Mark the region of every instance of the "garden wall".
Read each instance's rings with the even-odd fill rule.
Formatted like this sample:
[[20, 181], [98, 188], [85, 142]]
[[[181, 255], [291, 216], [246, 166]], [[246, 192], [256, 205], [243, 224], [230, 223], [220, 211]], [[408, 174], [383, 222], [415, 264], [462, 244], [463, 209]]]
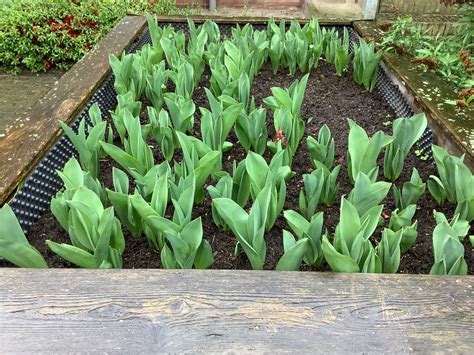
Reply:
[[[287, 1], [283, 0], [216, 0], [217, 7], [221, 6], [230, 7], [257, 7], [261, 8], [294, 7], [300, 7], [302, 3], [302, 0], [291, 0]], [[208, 8], [209, 0], [177, 0], [176, 2], [179, 7], [194, 6], [200, 6], [206, 9]]]
[[379, 10], [377, 15], [377, 19], [382, 21], [386, 20], [393, 19], [399, 16], [412, 16], [416, 22], [420, 23], [425, 28], [432, 28], [433, 34], [441, 33], [442, 34], [447, 34], [451, 32], [453, 28], [453, 24], [460, 16], [456, 7], [445, 3], [441, 0], [379, 0]]

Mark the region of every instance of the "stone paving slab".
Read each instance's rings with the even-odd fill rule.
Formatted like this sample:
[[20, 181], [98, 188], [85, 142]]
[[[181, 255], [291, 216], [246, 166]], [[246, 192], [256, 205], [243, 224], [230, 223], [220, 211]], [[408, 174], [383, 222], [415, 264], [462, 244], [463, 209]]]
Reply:
[[16, 128], [20, 128], [24, 124], [21, 119], [29, 109], [48, 93], [57, 81], [65, 72], [57, 70], [53, 70], [49, 72], [37, 75], [28, 73], [15, 76], [7, 74], [0, 74], [0, 140], [4, 139], [9, 133]]

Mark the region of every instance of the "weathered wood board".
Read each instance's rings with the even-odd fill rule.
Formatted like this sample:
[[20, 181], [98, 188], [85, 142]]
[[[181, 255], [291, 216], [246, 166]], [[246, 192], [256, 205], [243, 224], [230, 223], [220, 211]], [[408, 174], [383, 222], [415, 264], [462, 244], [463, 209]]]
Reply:
[[308, 353], [359, 352], [369, 353], [378, 352], [403, 353], [412, 351], [470, 353], [474, 345], [474, 277], [440, 277], [424, 275], [395, 275], [232, 271], [162, 270], [84, 270], [62, 269], [48, 270], [0, 269], [0, 346], [3, 353], [34, 352], [55, 352], [64, 353], [92, 351], [98, 353], [122, 352], [127, 353], [186, 352], [300, 352]]
[[37, 163], [51, 147], [61, 134], [61, 130], [58, 121], [71, 123], [110, 72], [108, 57], [111, 53], [118, 55], [128, 48], [133, 41], [141, 32], [147, 23], [144, 17], [132, 16], [127, 16], [80, 61], [76, 64], [65, 74], [61, 78], [48, 94], [26, 113], [25, 124], [19, 129], [14, 130], [4, 139], [0, 141], [0, 205], [2, 205], [20, 182], [29, 174]]

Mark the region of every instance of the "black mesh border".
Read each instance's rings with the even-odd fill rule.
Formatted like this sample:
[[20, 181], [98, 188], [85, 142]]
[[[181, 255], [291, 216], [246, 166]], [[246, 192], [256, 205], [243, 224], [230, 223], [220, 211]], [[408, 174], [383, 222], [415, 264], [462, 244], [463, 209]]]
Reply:
[[[41, 216], [49, 206], [51, 200], [63, 185], [55, 170], [61, 170], [69, 159], [77, 153], [67, 136], [63, 135], [61, 137], [41, 161], [16, 194], [12, 201], [11, 206], [26, 234], [29, 229]], [[396, 113], [397, 117], [408, 117], [414, 114], [412, 109], [396, 85], [390, 79], [386, 72], [380, 67], [376, 89], [377, 93], [385, 99]], [[87, 111], [96, 102], [104, 115], [114, 109], [117, 103], [115, 90], [113, 85], [114, 81], [112, 73], [93, 95], [84, 108], [74, 121], [72, 128], [76, 133], [80, 122], [83, 118], [89, 123]], [[418, 143], [418, 149], [431, 156], [432, 131], [428, 129]], [[127, 52], [132, 53], [137, 51], [144, 45], [152, 42], [149, 32], [146, 28], [144, 31]], [[236, 24], [219, 24], [222, 36], [231, 36], [231, 29]], [[182, 29], [185, 33], [189, 32], [187, 23], [160, 23], [161, 26], [173, 25], [177, 30]], [[353, 51], [353, 43], [359, 40], [357, 33], [350, 27], [350, 50]], [[257, 23], [254, 28], [265, 29], [266, 25]], [[342, 32], [344, 27], [338, 26], [338, 31]]]

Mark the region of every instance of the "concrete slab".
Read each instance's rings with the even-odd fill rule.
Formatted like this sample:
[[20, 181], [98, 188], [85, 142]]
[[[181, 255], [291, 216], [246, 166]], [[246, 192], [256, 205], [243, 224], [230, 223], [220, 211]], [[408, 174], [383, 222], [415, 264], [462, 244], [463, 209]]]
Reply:
[[271, 17], [293, 19], [291, 18], [300, 19], [305, 18], [305, 14], [304, 10], [300, 7], [280, 7], [276, 8], [250, 7], [230, 7], [220, 6], [214, 11], [210, 11], [206, 9], [199, 9], [196, 14], [205, 16], [208, 15], [216, 15], [226, 17], [265, 17], [269, 18]]
[[316, 16], [319, 19], [323, 19], [342, 18], [346, 20], [359, 20], [363, 18], [362, 8], [360, 4], [355, 2], [355, 0], [338, 0], [334, 1], [320, 0], [306, 0], [304, 7], [306, 17]]

